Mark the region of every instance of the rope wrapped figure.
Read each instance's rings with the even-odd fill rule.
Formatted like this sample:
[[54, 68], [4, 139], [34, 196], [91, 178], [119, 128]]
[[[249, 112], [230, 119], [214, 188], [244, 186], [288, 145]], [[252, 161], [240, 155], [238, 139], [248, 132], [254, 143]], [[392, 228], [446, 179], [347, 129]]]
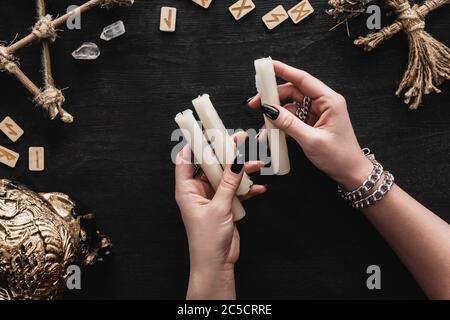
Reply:
[[[405, 32], [407, 36], [409, 44], [409, 54], [408, 65], [396, 93], [397, 96], [404, 95], [404, 102], [408, 105], [410, 109], [416, 109], [422, 104], [424, 95], [432, 93], [441, 93], [439, 86], [445, 81], [450, 79], [450, 49], [425, 31], [425, 17], [431, 12], [446, 4], [450, 4], [450, 0], [425, 0], [422, 5], [411, 5], [408, 0], [385, 0], [389, 6], [397, 15], [397, 20], [389, 26], [383, 28], [377, 32], [371, 33], [364, 37], [360, 37], [353, 42], [357, 45], [363, 45], [366, 51], [371, 51], [384, 41], [390, 38], [401, 31]], [[348, 2], [359, 3], [360, 8], [368, 5], [370, 1], [358, 0], [330, 0], [330, 4], [334, 7], [329, 13], [335, 17], [339, 17], [338, 13], [342, 11], [342, 5], [346, 8], [350, 8], [350, 4], [344, 5]]]

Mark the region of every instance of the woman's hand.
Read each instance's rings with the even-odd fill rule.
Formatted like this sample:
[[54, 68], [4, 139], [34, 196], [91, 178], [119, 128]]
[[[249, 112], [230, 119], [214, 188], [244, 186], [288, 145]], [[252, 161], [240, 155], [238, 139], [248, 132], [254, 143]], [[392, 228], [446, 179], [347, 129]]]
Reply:
[[[305, 72], [286, 65], [277, 61], [273, 61], [276, 75], [290, 82], [279, 86], [280, 98], [301, 102], [306, 95], [312, 99], [312, 106], [305, 123], [301, 121], [293, 114], [297, 108], [294, 103], [283, 106], [261, 106], [263, 111], [277, 127], [283, 130], [298, 142], [307, 156], [315, 165], [348, 190], [352, 190], [363, 182], [372, 170], [373, 165], [363, 154], [355, 136], [347, 111], [345, 99], [317, 79]], [[431, 299], [450, 299], [450, 228], [448, 223], [420, 204], [395, 184], [384, 199], [375, 205], [362, 209], [362, 213], [372, 222], [395, 251]], [[256, 108], [260, 106], [260, 98], [257, 96], [249, 102], [250, 107]]]
[[261, 102], [259, 95], [255, 96], [248, 104], [253, 108], [261, 107], [263, 111], [275, 125], [296, 140], [312, 163], [348, 190], [360, 185], [371, 172], [373, 165], [364, 155], [355, 136], [343, 96], [337, 93], [320, 81], [304, 71], [296, 69], [278, 61], [273, 61], [275, 72], [277, 76], [289, 82], [279, 86], [280, 100], [302, 101], [306, 95], [312, 99], [312, 104], [305, 124], [293, 114], [297, 107], [293, 102], [282, 107], [278, 106], [261, 106]]
[[[189, 243], [190, 261], [190, 278], [187, 299], [235, 299], [234, 278], [234, 265], [238, 259], [240, 245], [238, 232], [231, 213], [231, 203], [244, 172], [250, 173], [259, 171], [265, 164], [258, 161], [241, 164], [237, 163], [226, 167], [221, 183], [215, 194], [213, 189], [203, 174], [198, 177], [194, 177], [194, 167], [192, 163], [192, 154], [189, 146], [185, 146], [177, 156], [176, 171], [176, 200], [179, 206], [185, 226]], [[240, 198], [244, 200], [265, 192], [267, 187], [259, 185], [253, 185], [247, 195]]]

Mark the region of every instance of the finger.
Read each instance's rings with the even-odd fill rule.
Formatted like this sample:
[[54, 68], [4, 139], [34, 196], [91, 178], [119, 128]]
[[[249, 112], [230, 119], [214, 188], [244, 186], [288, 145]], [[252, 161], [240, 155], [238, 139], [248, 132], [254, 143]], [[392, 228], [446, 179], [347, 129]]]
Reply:
[[[319, 118], [313, 109], [312, 109], [308, 112], [305, 123], [311, 126], [313, 126], [316, 124], [319, 119]], [[296, 104], [290, 103], [292, 104], [287, 104], [282, 107], [289, 111], [295, 115], [296, 112], [298, 108], [297, 104]]]
[[[319, 118], [315, 113], [310, 110], [306, 116], [306, 118], [305, 123], [313, 128]], [[297, 117], [296, 113], [298, 109], [298, 105], [294, 103], [290, 103], [283, 106], [283, 107], [295, 116]]]
[[248, 193], [240, 197], [238, 197], [242, 200], [247, 200], [256, 196], [263, 194], [268, 190], [267, 185], [253, 185], [250, 189]]
[[231, 209], [232, 202], [235, 195], [237, 189], [241, 182], [243, 175], [244, 171], [245, 155], [239, 153], [233, 164], [226, 166], [221, 181], [211, 202], [216, 208], [221, 208], [222, 212], [226, 212], [228, 213]]
[[177, 184], [188, 179], [194, 178], [193, 177], [194, 171], [194, 167], [192, 163], [192, 155], [190, 145], [187, 145], [177, 154], [176, 161], [175, 176]]
[[298, 105], [294, 103], [290, 103], [283, 106], [283, 108], [284, 108], [294, 114], [295, 114], [296, 110], [298, 109]]
[[262, 161], [249, 161], [244, 164], [244, 171], [249, 174], [260, 171], [265, 165], [266, 164]]
[[245, 143], [246, 139], [248, 139], [248, 133], [244, 131], [238, 131], [232, 135], [232, 137], [237, 146], [242, 145], [240, 144]]
[[[262, 161], [256, 160], [258, 161], [249, 161], [244, 164], [244, 171], [249, 174], [251, 174], [257, 172], [261, 170], [261, 168], [265, 167], [265, 163]], [[205, 182], [209, 183], [209, 182], [206, 176], [201, 169], [200, 170], [197, 177], [196, 178]]]
[[314, 77], [305, 71], [294, 68], [279, 61], [274, 60], [273, 64], [276, 75], [281, 78], [294, 84], [304, 95], [308, 96], [313, 99], [316, 99], [322, 96], [332, 94], [334, 93], [334, 91], [318, 79]]
[[[315, 108], [310, 107], [312, 108], [308, 111], [308, 115], [306, 117], [306, 123], [310, 125], [310, 126], [314, 125], [319, 118], [319, 117], [314, 109]], [[289, 103], [285, 105], [282, 107], [291, 112], [291, 114], [292, 112], [294, 115], [298, 108], [298, 105], [295, 103]]]
[[[278, 89], [280, 100], [290, 99], [291, 100], [297, 101], [301, 101], [304, 99], [304, 95], [301, 93], [299, 89], [295, 87], [292, 83], [286, 83], [281, 85], [280, 86], [279, 84]], [[257, 94], [248, 104], [250, 108], [256, 108], [260, 107], [261, 103], [261, 99], [259, 94]]]
[[306, 124], [288, 110], [280, 106], [270, 105], [263, 105], [262, 109], [267, 118], [277, 127], [296, 140], [301, 144], [301, 143], [315, 134], [315, 129], [312, 127]]
[[261, 128], [257, 135], [256, 134], [255, 139], [258, 143], [262, 143], [266, 141], [267, 141], [267, 131], [265, 123]]

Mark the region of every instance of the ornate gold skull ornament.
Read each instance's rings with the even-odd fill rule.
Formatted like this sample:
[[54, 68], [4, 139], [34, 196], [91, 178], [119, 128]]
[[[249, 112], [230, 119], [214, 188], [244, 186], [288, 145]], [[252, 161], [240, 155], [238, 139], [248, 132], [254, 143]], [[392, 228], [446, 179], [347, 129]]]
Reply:
[[66, 286], [67, 268], [71, 265], [77, 265], [81, 267], [92, 265], [98, 261], [102, 261], [105, 256], [110, 254], [111, 245], [110, 240], [99, 232], [96, 228], [94, 215], [87, 210], [84, 210], [65, 194], [59, 193], [36, 193], [25, 186], [8, 180], [0, 179], [0, 300], [31, 299], [53, 299], [61, 296]]

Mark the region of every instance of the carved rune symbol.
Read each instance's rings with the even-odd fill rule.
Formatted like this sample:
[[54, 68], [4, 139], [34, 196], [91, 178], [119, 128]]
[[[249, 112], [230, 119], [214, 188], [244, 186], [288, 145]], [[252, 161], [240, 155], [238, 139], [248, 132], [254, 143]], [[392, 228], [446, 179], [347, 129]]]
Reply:
[[288, 14], [282, 5], [280, 5], [275, 8], [262, 17], [262, 20], [269, 30], [273, 29], [279, 25], [287, 19], [288, 19]]
[[251, 5], [247, 5], [247, 0], [243, 0], [241, 6], [233, 8], [230, 10], [237, 11], [238, 11], [237, 16], [238, 19], [242, 14], [243, 12], [244, 11], [248, 9], [252, 9], [252, 7]]
[[267, 20], [267, 23], [279, 22], [280, 21], [279, 17], [280, 17], [282, 18], [286, 16], [283, 14], [278, 14], [275, 13], [271, 14], [271, 15], [273, 19], [271, 20]]
[[310, 12], [310, 10], [304, 8], [306, 4], [306, 2], [302, 2], [299, 6], [292, 11], [292, 13], [297, 14], [296, 20], [300, 20]]
[[173, 10], [171, 8], [168, 12], [168, 17], [166, 18], [164, 18], [164, 20], [167, 26], [170, 28], [172, 25]]
[[10, 123], [6, 123], [4, 124], [8, 129], [8, 133], [14, 136], [18, 135], [17, 134], [17, 132], [13, 129], [14, 127], [14, 125]]

